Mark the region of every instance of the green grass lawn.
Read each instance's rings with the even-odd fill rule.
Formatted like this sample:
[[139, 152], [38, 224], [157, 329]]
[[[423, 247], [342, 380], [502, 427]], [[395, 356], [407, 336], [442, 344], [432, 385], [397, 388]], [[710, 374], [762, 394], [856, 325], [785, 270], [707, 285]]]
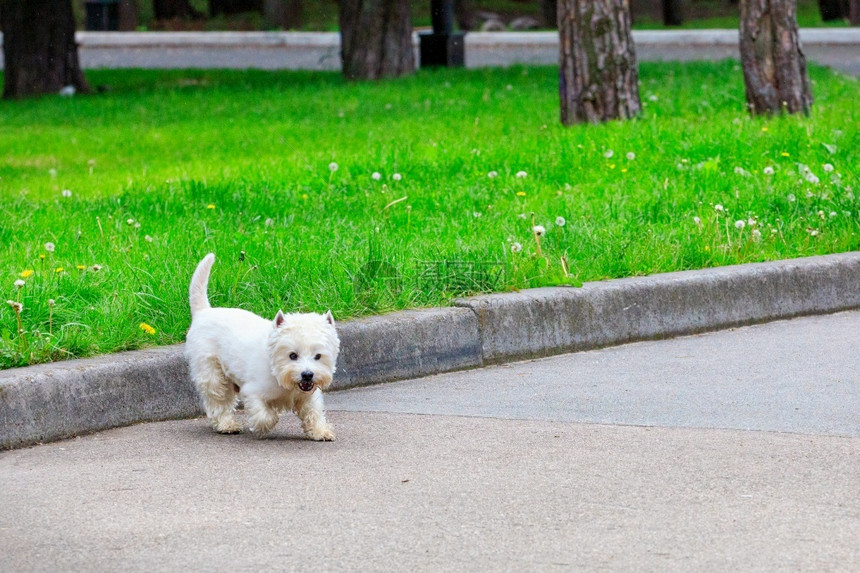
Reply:
[[[243, 307], [265, 315], [286, 311], [332, 311], [340, 319], [410, 307], [446, 304], [453, 296], [484, 291], [500, 291], [859, 249], [860, 82], [817, 67], [811, 69], [816, 100], [811, 116], [751, 119], [744, 110], [743, 81], [737, 62], [641, 65], [642, 118], [634, 121], [564, 128], [559, 123], [556, 68], [423, 71], [408, 79], [352, 85], [331, 73], [211, 71], [108, 71], [88, 73], [90, 83], [107, 88], [101, 95], [0, 102], [0, 287], [6, 300], [23, 303], [20, 328], [13, 306], [0, 304], [0, 368], [181, 341], [188, 326], [187, 285], [195, 264], [208, 251], [218, 254], [210, 290], [213, 304]], [[545, 236], [535, 238], [532, 223], [545, 227]]]

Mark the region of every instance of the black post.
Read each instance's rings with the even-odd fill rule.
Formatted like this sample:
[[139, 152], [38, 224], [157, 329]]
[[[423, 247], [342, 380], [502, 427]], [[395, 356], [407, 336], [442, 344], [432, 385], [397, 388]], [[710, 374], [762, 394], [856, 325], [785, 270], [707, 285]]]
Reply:
[[419, 35], [420, 45], [420, 67], [440, 66], [453, 67], [464, 67], [464, 34], [460, 32], [453, 32], [453, 15], [452, 0], [431, 0], [431, 16], [433, 29], [433, 33], [423, 33]]

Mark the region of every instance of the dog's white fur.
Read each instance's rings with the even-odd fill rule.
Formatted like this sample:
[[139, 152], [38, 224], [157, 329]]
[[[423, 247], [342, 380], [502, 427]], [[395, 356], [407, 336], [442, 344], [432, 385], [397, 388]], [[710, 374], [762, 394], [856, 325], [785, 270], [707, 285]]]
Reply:
[[234, 308], [211, 308], [207, 295], [209, 275], [215, 258], [210, 252], [198, 265], [193, 275], [189, 290], [192, 323], [188, 333], [185, 353], [189, 363], [191, 377], [200, 395], [208, 418], [215, 430], [220, 433], [238, 433], [242, 429], [235, 417], [236, 398], [241, 398], [248, 417], [248, 427], [255, 436], [262, 437], [276, 425], [280, 411], [291, 410], [300, 418], [305, 435], [314, 440], [335, 440], [335, 434], [325, 417], [322, 394], [332, 381], [340, 344], [331, 313], [284, 314], [280, 309], [272, 321], [245, 310]]

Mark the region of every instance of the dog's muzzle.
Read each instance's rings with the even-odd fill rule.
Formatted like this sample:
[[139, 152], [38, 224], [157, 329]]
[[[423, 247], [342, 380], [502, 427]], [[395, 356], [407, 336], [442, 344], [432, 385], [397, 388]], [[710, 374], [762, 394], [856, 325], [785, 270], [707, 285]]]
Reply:
[[303, 391], [308, 392], [314, 389], [314, 384], [313, 380], [314, 376], [314, 373], [310, 371], [305, 371], [301, 373], [301, 380], [298, 384], [298, 387]]

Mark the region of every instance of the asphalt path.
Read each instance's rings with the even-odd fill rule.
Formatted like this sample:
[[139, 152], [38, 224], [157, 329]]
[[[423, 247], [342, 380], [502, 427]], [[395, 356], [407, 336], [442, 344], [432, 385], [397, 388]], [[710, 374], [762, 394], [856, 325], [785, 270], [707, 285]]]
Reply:
[[344, 570], [349, 571], [415, 570], [466, 571], [607, 569], [612, 570], [859, 570], [860, 564], [860, 377], [857, 354], [860, 311], [809, 317], [672, 340], [649, 342], [333, 393], [327, 396], [329, 416], [339, 435], [333, 444], [303, 440], [297, 420], [285, 416], [269, 439], [213, 434], [203, 419], [144, 424], [0, 454], [0, 571]]

